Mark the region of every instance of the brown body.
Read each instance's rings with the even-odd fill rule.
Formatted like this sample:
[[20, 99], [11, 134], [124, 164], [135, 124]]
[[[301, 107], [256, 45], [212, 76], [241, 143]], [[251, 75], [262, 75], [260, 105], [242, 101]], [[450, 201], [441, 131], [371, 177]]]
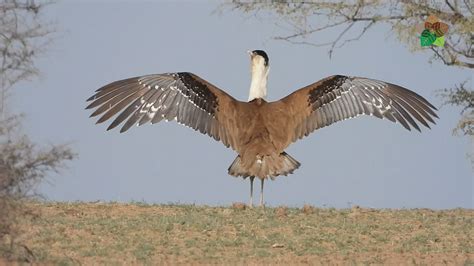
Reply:
[[293, 170], [299, 167], [299, 163], [284, 152], [284, 149], [292, 142], [287, 133], [280, 125], [283, 124], [292, 125], [294, 122], [287, 106], [282, 102], [275, 102], [269, 103], [262, 99], [255, 99], [248, 103], [242, 102], [236, 103], [236, 107], [237, 115], [235, 123], [235, 131], [238, 131], [236, 150], [238, 156], [234, 162], [229, 168], [229, 174], [236, 176], [254, 176], [262, 179], [270, 177], [271, 178], [281, 175], [286, 175], [293, 172]]

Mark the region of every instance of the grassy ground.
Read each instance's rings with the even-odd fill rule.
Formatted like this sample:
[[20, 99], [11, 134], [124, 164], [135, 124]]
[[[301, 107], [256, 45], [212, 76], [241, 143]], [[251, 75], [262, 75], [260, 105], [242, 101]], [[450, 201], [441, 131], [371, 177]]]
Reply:
[[474, 211], [462, 209], [435, 211], [427, 209], [399, 210], [378, 210], [358, 208], [337, 210], [306, 207], [301, 209], [284, 207], [244, 209], [240, 206], [226, 207], [214, 207], [183, 205], [162, 205], [99, 203], [30, 203], [42, 214], [39, 218], [20, 224], [26, 231], [22, 242], [33, 252], [35, 261], [40, 263], [69, 264], [124, 264], [191, 263], [196, 264], [221, 263], [272, 264], [276, 263], [347, 264], [359, 263], [370, 264], [450, 264], [461, 265], [474, 263], [473, 229]]

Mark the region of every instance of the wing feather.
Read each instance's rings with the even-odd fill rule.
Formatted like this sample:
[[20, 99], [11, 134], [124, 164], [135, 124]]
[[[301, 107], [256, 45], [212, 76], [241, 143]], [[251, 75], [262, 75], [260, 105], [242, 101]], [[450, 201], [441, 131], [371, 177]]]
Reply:
[[[97, 122], [97, 123], [101, 123], [113, 116], [128, 104], [136, 98], [147, 94], [147, 90], [140, 90], [123, 98], [116, 98], [117, 100], [121, 100], [116, 103], [115, 102], [111, 103], [106, 103], [98, 109], [97, 110], [101, 109], [101, 107], [105, 107], [108, 108], [100, 112], [107, 111], [102, 116]], [[98, 114], [94, 113], [90, 116], [94, 116]], [[126, 95], [121, 95], [122, 97]]]
[[125, 132], [134, 125], [142, 125], [150, 122], [154, 124], [164, 119], [168, 121], [175, 120], [179, 123], [194, 129], [215, 139], [220, 140], [228, 147], [235, 149], [237, 143], [232, 138], [229, 130], [237, 131], [240, 129], [234, 124], [239, 111], [244, 111], [241, 103], [223, 91], [192, 73], [181, 72], [177, 73], [156, 74], [131, 78], [113, 82], [98, 89], [87, 101], [91, 102], [85, 109], [97, 108], [91, 116], [102, 114], [97, 123], [101, 123], [117, 115], [107, 129], [112, 129], [123, 123], [120, 132]]
[[281, 144], [284, 146], [311, 133], [315, 130], [332, 124], [336, 122], [363, 115], [368, 115], [398, 123], [410, 131], [412, 127], [420, 131], [419, 123], [426, 127], [430, 128], [429, 123], [435, 124], [434, 119], [439, 117], [434, 113], [437, 109], [423, 97], [405, 88], [382, 81], [364, 78], [337, 75], [329, 77], [298, 90], [279, 101], [272, 103], [275, 108], [289, 110], [288, 118], [290, 126], [286, 127], [290, 136], [288, 143]]
[[[115, 104], [117, 100], [123, 99], [123, 97], [118, 97], [123, 94], [125, 95], [129, 95], [134, 93], [140, 89], [141, 88], [134, 88], [129, 84], [125, 84], [115, 91], [117, 93], [109, 93], [104, 95], [104, 96], [99, 98], [91, 103], [87, 108], [92, 108], [96, 107], [100, 105], [104, 106], [105, 105], [101, 105], [106, 102], [114, 104], [115, 101]], [[96, 112], [101, 109], [100, 107]]]
[[[125, 108], [109, 126], [106, 130], [110, 130], [114, 128], [120, 124], [133, 114], [136, 110], [138, 108], [140, 108], [141, 104], [153, 94], [153, 92], [149, 90], [148, 94], [141, 97], [135, 97], [131, 100], [136, 99], [126, 108]], [[123, 109], [120, 106], [119, 110]]]
[[138, 123], [138, 126], [145, 124], [150, 121], [156, 116], [158, 115], [159, 117], [159, 108], [157, 105], [158, 100], [162, 95], [165, 92], [161, 90], [151, 90], [149, 91], [153, 93], [152, 94], [148, 99], [143, 99], [143, 102], [140, 108], [134, 112], [139, 112], [143, 113], [143, 115], [140, 119]]

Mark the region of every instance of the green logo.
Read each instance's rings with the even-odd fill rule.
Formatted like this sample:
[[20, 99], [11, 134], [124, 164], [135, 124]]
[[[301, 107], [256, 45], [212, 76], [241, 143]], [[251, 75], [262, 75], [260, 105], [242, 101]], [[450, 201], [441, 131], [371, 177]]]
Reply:
[[424, 24], [424, 29], [420, 36], [420, 46], [425, 47], [433, 45], [441, 47], [444, 47], [445, 41], [444, 36], [447, 32], [449, 27], [446, 23], [441, 22], [436, 16], [430, 15], [427, 19]]

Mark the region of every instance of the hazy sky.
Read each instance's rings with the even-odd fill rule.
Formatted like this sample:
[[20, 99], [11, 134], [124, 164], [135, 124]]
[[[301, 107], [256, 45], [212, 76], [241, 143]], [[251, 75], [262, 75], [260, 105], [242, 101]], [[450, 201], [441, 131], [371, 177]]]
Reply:
[[[98, 88], [112, 81], [145, 74], [184, 71], [196, 73], [241, 100], [247, 100], [250, 79], [248, 50], [263, 49], [269, 54], [271, 66], [268, 99], [276, 100], [299, 88], [332, 74], [343, 74], [374, 78], [401, 85], [417, 92], [439, 107], [441, 101], [433, 94], [436, 89], [449, 87], [472, 76], [472, 72], [438, 63], [428, 64], [429, 53], [412, 53], [388, 34], [388, 28], [375, 27], [361, 39], [336, 51], [332, 59], [327, 57], [327, 48], [294, 45], [270, 39], [275, 35], [288, 33], [271, 21], [260, 20], [237, 12], [226, 12], [222, 15], [213, 14], [217, 3], [126, 3], [66, 1], [51, 5], [47, 10], [47, 18], [57, 22], [58, 36], [47, 54], [37, 62], [43, 76], [33, 82], [20, 84], [13, 99], [14, 109], [27, 113], [24, 128], [37, 142], [56, 143], [68, 142], [79, 155], [61, 175], [51, 175], [41, 189], [48, 199], [64, 201], [145, 201], [151, 203], [167, 203], [171, 202], [222, 205], [248, 201], [249, 181], [227, 175], [227, 169], [235, 157], [235, 152], [210, 138], [172, 122], [136, 127], [123, 134], [105, 131], [106, 124], [95, 125], [95, 119], [90, 119], [85, 100]], [[421, 207], [436, 208], [473, 207], [473, 181], [472, 168], [466, 155], [472, 144], [468, 138], [452, 137], [452, 130], [459, 118], [459, 109], [444, 107], [439, 111], [440, 121], [430, 130], [408, 132], [398, 124], [369, 117], [363, 117], [341, 122], [320, 130], [292, 145], [286, 151], [303, 164], [295, 173], [266, 183], [265, 192], [267, 204], [297, 206], [308, 204], [318, 206], [347, 207], [351, 204], [386, 208]], [[314, 38], [326, 42], [330, 36], [321, 32]]]

